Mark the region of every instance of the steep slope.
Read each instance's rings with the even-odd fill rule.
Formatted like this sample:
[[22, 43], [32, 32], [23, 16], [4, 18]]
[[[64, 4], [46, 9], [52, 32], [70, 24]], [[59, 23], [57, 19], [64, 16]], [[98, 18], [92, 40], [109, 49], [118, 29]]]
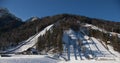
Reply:
[[[64, 33], [63, 38], [63, 42], [66, 42], [64, 43], [63, 56], [69, 60], [75, 59], [76, 60], [84, 60], [89, 59], [104, 60], [116, 60], [117, 56], [119, 59], [120, 55], [119, 57], [120, 54], [117, 54], [112, 51], [110, 51], [112, 50], [108, 48], [108, 49], [104, 46], [106, 45], [102, 45], [104, 44], [102, 43], [97, 39], [94, 37], [90, 37], [85, 34], [84, 35], [82, 31], [81, 33], [81, 30], [77, 32], [71, 29], [67, 30], [65, 30]], [[107, 44], [106, 46], [108, 46]]]
[[9, 49], [5, 51], [1, 51], [1, 53], [19, 53], [25, 51], [30, 48], [34, 46], [35, 46], [35, 45], [37, 42], [38, 37], [44, 35], [46, 32], [47, 31], [54, 25], [50, 25], [48, 26], [44, 29], [38, 33], [31, 37], [27, 40], [22, 42], [16, 47]]

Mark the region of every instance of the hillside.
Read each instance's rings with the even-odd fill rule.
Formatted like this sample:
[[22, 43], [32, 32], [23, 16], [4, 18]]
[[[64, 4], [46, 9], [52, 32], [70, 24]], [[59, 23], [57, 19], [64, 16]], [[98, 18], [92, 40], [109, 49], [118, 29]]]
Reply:
[[108, 62], [111, 60], [118, 62], [119, 59], [117, 58], [120, 58], [120, 45], [120, 22], [116, 22], [99, 19], [76, 15], [68, 14], [61, 14], [53, 16], [49, 16], [41, 18], [37, 17], [32, 17], [27, 20], [24, 22], [20, 19], [10, 13], [6, 10], [2, 9], [3, 10], [0, 10], [0, 33], [0, 53], [2, 57], [2, 54], [15, 54], [9, 56], [14, 58], [12, 59], [15, 59], [14, 56], [19, 55], [34, 55], [32, 54], [39, 55], [47, 55], [43, 58], [52, 58], [53, 60], [56, 59], [55, 63], [59, 60], [65, 61], [78, 60], [93, 60], [97, 61], [102, 60], [108, 60]]

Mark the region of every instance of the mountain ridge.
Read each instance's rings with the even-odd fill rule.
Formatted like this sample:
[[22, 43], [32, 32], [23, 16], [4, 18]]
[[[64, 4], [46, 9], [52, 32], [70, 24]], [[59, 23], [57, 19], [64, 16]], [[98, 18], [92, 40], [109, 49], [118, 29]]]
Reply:
[[[13, 28], [8, 31], [1, 33], [0, 38], [1, 39], [0, 43], [1, 47], [0, 45], [0, 50], [5, 50], [11, 47], [17, 46], [17, 45], [23, 41], [27, 40], [30, 37], [34, 35], [38, 32], [42, 30], [49, 25], [54, 24], [56, 25], [54, 27], [64, 27], [62, 29], [63, 29], [65, 30], [66, 29], [72, 28], [72, 29], [77, 31], [82, 24], [86, 24], [86, 23], [94, 25], [98, 27], [106, 30], [112, 32], [120, 33], [120, 22], [115, 22], [103, 20], [99, 19], [91, 18], [83, 16], [76, 15], [70, 14], [59, 14], [57, 15], [44, 17], [44, 18], [35, 19], [33, 22], [32, 19], [28, 19], [28, 21], [27, 22], [23, 22], [20, 19], [20, 23], [22, 22], [22, 24], [17, 27], [15, 25], [17, 24], [13, 24], [15, 28]], [[8, 20], [5, 20], [7, 21], [7, 25], [8, 23], [9, 25]], [[0, 18], [2, 22], [3, 21], [2, 18]], [[91, 33], [94, 32], [96, 31], [91, 31]], [[7, 19], [7, 17], [3, 18], [6, 19]], [[62, 28], [59, 28], [60, 31], [61, 29]], [[17, 19], [15, 18], [14, 18], [15, 20]], [[18, 22], [19, 20], [19, 19], [17, 20]], [[55, 30], [54, 30], [55, 32], [57, 31]], [[5, 15], [8, 16], [10, 15]], [[98, 32], [97, 30], [96, 33]], [[10, 16], [11, 18], [11, 15]]]

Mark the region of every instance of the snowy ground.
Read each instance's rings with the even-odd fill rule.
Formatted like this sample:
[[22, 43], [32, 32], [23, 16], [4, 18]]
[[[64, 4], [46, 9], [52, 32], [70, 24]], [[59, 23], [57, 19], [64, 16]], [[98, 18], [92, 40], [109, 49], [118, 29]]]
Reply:
[[78, 60], [72, 60], [67, 62], [63, 61], [57, 63], [120, 63], [120, 62], [112, 61], [102, 61], [90, 60], [86, 60], [82, 61]]
[[61, 60], [56, 60], [48, 57], [45, 55], [15, 55], [17, 56], [9, 57], [0, 57], [0, 63], [120, 63], [120, 60], [119, 59], [113, 60], [74, 60], [74, 57], [70, 57], [73, 59], [69, 61], [65, 61], [60, 59]]
[[1, 57], [0, 59], [0, 63], [57, 63], [59, 61], [52, 59], [51, 59], [47, 57], [44, 55], [16, 55], [18, 56], [8, 57]]

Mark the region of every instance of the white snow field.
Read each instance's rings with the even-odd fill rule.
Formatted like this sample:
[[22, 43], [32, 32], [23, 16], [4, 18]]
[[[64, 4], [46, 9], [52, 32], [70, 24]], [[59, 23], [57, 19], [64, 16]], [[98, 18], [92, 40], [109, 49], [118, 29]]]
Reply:
[[17, 55], [17, 58], [16, 56], [12, 57], [1, 57], [0, 59], [0, 63], [120, 63], [120, 60], [116, 59], [118, 60], [74, 60], [74, 57], [72, 57], [70, 61], [58, 60], [53, 59], [46, 57], [48, 56], [42, 55]]
[[1, 57], [0, 59], [0, 63], [57, 63], [59, 61], [52, 59], [51, 59], [47, 57], [44, 55], [15, 55], [17, 56], [9, 57]]

